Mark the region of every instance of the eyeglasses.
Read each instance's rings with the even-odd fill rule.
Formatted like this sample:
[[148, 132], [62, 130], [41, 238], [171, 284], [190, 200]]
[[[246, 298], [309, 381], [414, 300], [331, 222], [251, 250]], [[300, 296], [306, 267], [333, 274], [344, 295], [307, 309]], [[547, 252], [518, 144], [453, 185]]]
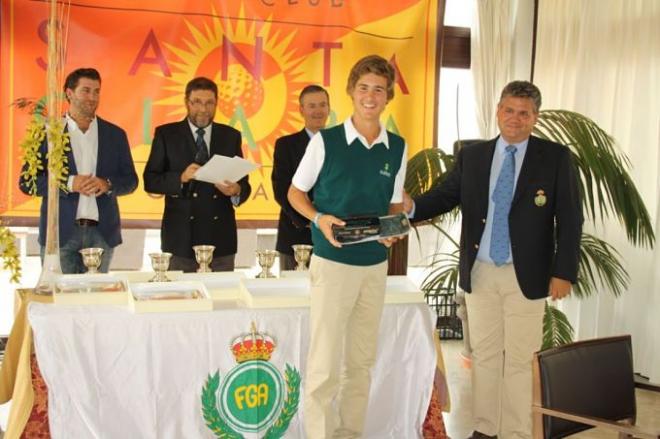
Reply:
[[215, 100], [209, 101], [203, 101], [196, 99], [192, 100], [188, 100], [188, 102], [192, 107], [199, 108], [203, 108], [201, 107], [207, 108], [211, 108], [215, 107], [217, 103]]

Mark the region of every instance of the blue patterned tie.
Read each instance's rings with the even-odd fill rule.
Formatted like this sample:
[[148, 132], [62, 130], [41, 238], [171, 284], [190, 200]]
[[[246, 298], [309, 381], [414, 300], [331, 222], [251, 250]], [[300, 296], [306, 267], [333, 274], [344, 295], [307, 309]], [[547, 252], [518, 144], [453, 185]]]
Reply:
[[194, 162], [200, 165], [204, 165], [209, 159], [209, 155], [208, 150], [206, 144], [204, 140], [204, 129], [199, 127], [196, 131], [197, 134], [196, 143], [197, 150], [195, 155]]
[[513, 197], [515, 170], [515, 155], [517, 147], [510, 145], [506, 147], [506, 154], [492, 196], [492, 200], [494, 204], [494, 211], [489, 255], [497, 266], [501, 266], [507, 262], [510, 252], [510, 243], [508, 218]]

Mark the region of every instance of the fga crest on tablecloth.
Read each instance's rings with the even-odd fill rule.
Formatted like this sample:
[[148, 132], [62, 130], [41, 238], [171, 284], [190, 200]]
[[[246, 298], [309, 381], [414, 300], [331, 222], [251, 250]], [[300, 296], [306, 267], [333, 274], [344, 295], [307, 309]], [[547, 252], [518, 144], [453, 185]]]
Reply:
[[218, 371], [207, 377], [201, 396], [203, 416], [209, 429], [219, 438], [234, 439], [243, 438], [243, 434], [253, 434], [266, 431], [263, 437], [267, 439], [282, 438], [298, 408], [301, 380], [299, 370], [286, 363], [284, 376], [269, 360], [276, 347], [276, 340], [267, 333], [256, 332], [256, 324], [252, 322], [251, 331], [235, 338], [231, 345], [231, 350], [237, 363], [222, 380]]

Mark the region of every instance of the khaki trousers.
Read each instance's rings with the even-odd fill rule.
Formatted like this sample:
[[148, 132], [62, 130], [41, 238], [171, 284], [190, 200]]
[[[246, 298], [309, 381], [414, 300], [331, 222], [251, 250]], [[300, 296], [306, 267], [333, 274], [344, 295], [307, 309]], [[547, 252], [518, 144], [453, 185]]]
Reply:
[[371, 266], [356, 266], [338, 263], [312, 255], [310, 267], [311, 295], [310, 324], [310, 342], [304, 386], [304, 420], [307, 439], [343, 438], [359, 438], [362, 433], [369, 394], [371, 376], [369, 371], [375, 362], [379, 327], [384, 299], [387, 268], [387, 261]]
[[540, 349], [542, 341], [542, 327], [545, 299], [530, 300], [525, 297], [519, 287], [512, 263], [499, 267], [492, 264], [476, 261], [472, 271], [472, 293], [465, 295], [472, 352], [472, 370], [473, 412], [476, 430], [482, 433], [508, 439], [531, 438], [532, 360], [534, 352]]

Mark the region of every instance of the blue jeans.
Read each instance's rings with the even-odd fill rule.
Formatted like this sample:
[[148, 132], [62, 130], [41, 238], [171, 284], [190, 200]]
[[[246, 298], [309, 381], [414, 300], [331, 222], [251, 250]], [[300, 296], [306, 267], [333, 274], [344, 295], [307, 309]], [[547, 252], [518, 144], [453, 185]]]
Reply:
[[[82, 261], [82, 257], [78, 251], [84, 248], [89, 248], [96, 247], [104, 250], [99, 271], [104, 273], [108, 272], [114, 249], [108, 246], [105, 240], [96, 227], [75, 225], [73, 234], [68, 241], [60, 246], [60, 261], [62, 273], [67, 274], [87, 273], [87, 270]], [[45, 247], [41, 246], [40, 252], [42, 264], [45, 252]]]

